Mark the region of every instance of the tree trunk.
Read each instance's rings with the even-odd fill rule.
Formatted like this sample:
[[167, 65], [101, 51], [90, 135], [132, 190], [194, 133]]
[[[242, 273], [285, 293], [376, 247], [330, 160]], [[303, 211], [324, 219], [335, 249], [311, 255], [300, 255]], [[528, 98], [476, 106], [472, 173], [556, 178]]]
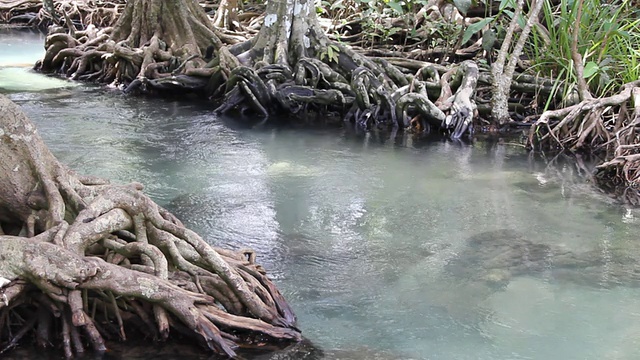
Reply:
[[238, 16], [238, 0], [221, 0], [218, 8], [213, 19], [213, 25], [218, 28], [225, 29], [233, 31], [240, 30], [241, 27]]
[[263, 61], [269, 64], [285, 64], [291, 66], [295, 65], [300, 58], [307, 57], [315, 58], [327, 46], [328, 40], [320, 26], [315, 11], [315, 2], [308, 0], [296, 0], [292, 1], [280, 0], [268, 1], [264, 23], [255, 41], [252, 49], [254, 59]]
[[162, 40], [175, 55], [180, 56], [198, 54], [203, 54], [208, 46], [213, 44], [212, 39], [216, 38], [212, 26], [206, 13], [195, 0], [164, 1], [160, 0], [137, 0], [128, 1], [124, 11], [114, 26], [112, 40], [116, 42], [125, 40], [130, 47], [137, 48], [149, 43], [154, 36]]
[[[0, 241], [0, 353], [13, 346], [30, 329], [50, 329], [50, 324], [57, 324], [56, 333], [35, 331], [38, 344], [61, 343], [66, 356], [81, 354], [87, 344], [100, 352], [107, 349], [103, 338], [118, 337], [124, 340], [127, 334], [141, 328], [158, 339], [166, 339], [173, 327], [189, 330], [194, 338], [201, 340], [212, 350], [230, 357], [235, 357], [234, 348], [239, 345], [253, 343], [258, 339], [262, 342], [298, 341], [302, 338], [295, 326], [295, 317], [284, 299], [259, 266], [252, 251], [235, 252], [213, 248], [171, 214], [144, 195], [140, 184], [112, 185], [101, 179], [79, 176], [58, 162], [40, 138], [35, 127], [15, 104], [0, 94]], [[37, 318], [27, 314], [39, 313]]]
[[[127, 2], [124, 10], [113, 27], [97, 31], [93, 28], [67, 35], [56, 30], [47, 39], [45, 46], [47, 50], [45, 58], [35, 67], [43, 71], [62, 71], [75, 79], [85, 77], [102, 82], [113, 82], [123, 84], [128, 84], [136, 79], [150, 79], [169, 76], [158, 74], [163, 70], [171, 72], [177, 69], [187, 72], [203, 66], [207, 63], [203, 58], [208, 49], [218, 49], [223, 46], [218, 34], [204, 10], [196, 0], [165, 1], [161, 0], [133, 0]], [[80, 43], [78, 39], [83, 39], [84, 43]], [[106, 53], [113, 56], [105, 57]]]
[[492, 66], [491, 72], [492, 76], [492, 95], [491, 102], [492, 108], [491, 115], [493, 120], [503, 126], [511, 120], [508, 110], [508, 99], [516, 66], [524, 47], [527, 38], [534, 24], [538, 22], [537, 18], [545, 0], [535, 0], [529, 12], [526, 23], [519, 36], [517, 41], [511, 51], [511, 47], [514, 37], [516, 31], [519, 27], [520, 16], [523, 10], [524, 5], [524, 1], [520, 0], [516, 5], [515, 11], [496, 61]]

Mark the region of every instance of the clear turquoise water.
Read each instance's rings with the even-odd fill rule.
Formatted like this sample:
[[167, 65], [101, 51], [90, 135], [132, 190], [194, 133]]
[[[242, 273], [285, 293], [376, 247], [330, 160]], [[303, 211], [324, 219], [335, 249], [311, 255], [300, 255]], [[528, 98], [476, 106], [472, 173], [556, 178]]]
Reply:
[[[640, 359], [640, 290], [630, 284], [602, 287], [613, 274], [610, 249], [622, 249], [630, 258], [639, 259], [637, 214], [611, 202], [577, 176], [574, 163], [549, 164], [532, 159], [517, 146], [480, 144], [467, 145], [406, 139], [387, 139], [346, 130], [326, 130], [250, 127], [241, 121], [212, 115], [212, 106], [179, 101], [126, 97], [115, 90], [63, 82], [53, 87], [0, 90], [19, 103], [38, 127], [42, 136], [59, 159], [82, 173], [107, 177], [119, 182], [141, 181], [154, 199], [169, 208], [211, 243], [233, 248], [252, 246], [296, 312], [305, 335], [324, 349], [358, 349], [340, 358], [371, 358], [369, 354], [381, 352], [398, 359]], [[514, 276], [501, 288], [490, 287], [483, 281], [455, 277], [447, 272], [447, 264], [468, 250], [468, 240], [476, 235], [502, 228], [521, 235], [533, 244], [549, 244], [574, 252], [596, 250], [603, 265], [588, 275], [569, 272], [557, 277], [551, 261], [548, 271]], [[28, 48], [5, 46], [13, 37], [0, 34], [0, 62], [30, 60], [40, 46], [40, 38], [21, 38]]]
[[45, 51], [44, 46], [44, 42], [45, 36], [37, 31], [4, 29], [0, 28], [0, 36], [2, 36], [0, 43], [0, 66], [18, 65], [30, 67], [38, 60], [43, 57]]

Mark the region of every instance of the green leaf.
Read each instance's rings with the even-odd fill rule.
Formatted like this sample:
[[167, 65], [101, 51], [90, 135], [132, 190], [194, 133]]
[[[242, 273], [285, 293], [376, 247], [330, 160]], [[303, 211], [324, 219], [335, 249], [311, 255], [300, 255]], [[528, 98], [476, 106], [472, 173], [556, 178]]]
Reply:
[[454, 5], [463, 16], [465, 16], [472, 5], [472, 1], [470, 0], [453, 0]]
[[330, 5], [330, 9], [334, 10], [335, 9], [342, 9], [344, 8], [343, 1], [341, 0], [339, 0]]
[[515, 1], [513, 0], [501, 0], [499, 7], [499, 11], [503, 11], [504, 9], [508, 7], [511, 8], [515, 8]]
[[514, 15], [514, 12], [510, 10], [503, 10], [504, 13], [511, 19], [513, 19]]
[[471, 37], [476, 33], [481, 30], [488, 24], [494, 20], [494, 17], [488, 17], [470, 25], [467, 28], [463, 34], [462, 43], [463, 44], [470, 40]]
[[389, 7], [399, 14], [402, 15], [403, 13], [402, 5], [398, 2], [394, 1], [389, 1], [387, 4]]
[[591, 61], [584, 66], [583, 74], [583, 78], [587, 79], [592, 77], [593, 76], [598, 72], [600, 68], [599, 67], [595, 62]]
[[606, 67], [613, 62], [614, 59], [609, 55], [608, 55], [600, 62], [599, 67]]
[[599, 80], [598, 78], [599, 87], [604, 88], [608, 86], [611, 82], [611, 78], [610, 77], [606, 72], [602, 72], [600, 75]]
[[526, 25], [526, 21], [525, 17], [521, 12], [517, 19], [517, 22], [520, 28], [523, 29], [524, 29]]
[[620, 36], [625, 38], [629, 38], [631, 34], [628, 31], [620, 30], [615, 33]]
[[492, 29], [488, 29], [490, 30], [484, 32], [482, 38], [482, 46], [483, 50], [490, 53], [497, 39], [496, 32]]

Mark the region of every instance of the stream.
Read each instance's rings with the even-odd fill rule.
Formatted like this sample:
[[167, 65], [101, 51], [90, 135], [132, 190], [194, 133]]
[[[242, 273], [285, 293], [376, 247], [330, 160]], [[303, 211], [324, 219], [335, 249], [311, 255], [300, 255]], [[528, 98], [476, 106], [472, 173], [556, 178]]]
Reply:
[[[154, 200], [170, 210], [213, 245], [234, 248], [251, 247], [295, 311], [305, 337], [326, 351], [325, 359], [640, 359], [640, 283], [635, 278], [640, 257], [638, 212], [614, 203], [577, 174], [575, 163], [531, 157], [521, 146], [483, 142], [467, 144], [359, 132], [349, 128], [323, 129], [254, 125], [245, 120], [214, 116], [212, 104], [176, 100], [126, 96], [116, 89], [48, 77], [32, 72], [28, 66], [43, 55], [43, 36], [32, 32], [0, 30], [0, 90], [23, 108], [57, 158], [80, 173], [101, 176], [121, 183], [139, 181]], [[590, 267], [558, 266], [559, 254], [589, 253]], [[30, 358], [53, 356], [33, 351]], [[472, 247], [482, 245], [482, 256]], [[140, 355], [140, 360], [159, 357]]]

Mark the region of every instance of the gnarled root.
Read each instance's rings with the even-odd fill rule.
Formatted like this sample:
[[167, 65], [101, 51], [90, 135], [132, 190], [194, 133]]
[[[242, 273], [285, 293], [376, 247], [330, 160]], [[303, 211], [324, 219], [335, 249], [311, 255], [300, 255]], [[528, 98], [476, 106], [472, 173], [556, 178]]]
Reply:
[[[0, 280], [0, 349], [13, 347], [26, 332], [34, 330], [39, 344], [61, 343], [66, 356], [82, 353], [87, 345], [98, 351], [106, 350], [106, 339], [126, 339], [129, 332], [153, 334], [158, 339], [167, 338], [172, 328], [184, 330], [216, 352], [234, 358], [236, 346], [258, 342], [287, 342], [301, 340], [292, 310], [255, 260], [255, 255], [250, 251], [235, 252], [213, 248], [194, 232], [184, 227], [181, 222], [142, 193], [141, 184], [119, 186], [97, 179], [78, 176], [60, 164], [47, 149], [33, 126], [16, 105], [0, 95], [0, 156], [6, 160], [0, 166], [0, 230]], [[35, 313], [37, 317], [24, 317], [28, 313]]]
[[[295, 6], [284, 1], [270, 1], [268, 13], [279, 14], [277, 20], [265, 24], [253, 40], [240, 42], [226, 35], [212, 26], [204, 11], [192, 2], [177, 1], [172, 11], [160, 6], [158, 0], [141, 0], [149, 6], [148, 16], [132, 2], [128, 3], [121, 17], [112, 29], [73, 31], [59, 29], [49, 35], [46, 42], [47, 52], [39, 67], [42, 71], [59, 71], [75, 79], [122, 84], [127, 93], [135, 90], [150, 91], [188, 92], [223, 102], [216, 110], [221, 113], [235, 110], [254, 113], [265, 119], [275, 113], [298, 114], [301, 119], [320, 114], [325, 118], [350, 120], [367, 129], [384, 127], [409, 128], [407, 116], [421, 122], [421, 129], [433, 129], [457, 138], [469, 133], [476, 111], [474, 100], [478, 75], [477, 65], [469, 60], [454, 68], [452, 80], [440, 80], [441, 73], [433, 67], [431, 80], [412, 75], [408, 69], [393, 65], [383, 59], [368, 58], [348, 47], [328, 39], [313, 14], [314, 9], [311, 3], [297, 2]], [[159, 19], [169, 28], [161, 27]]]
[[[605, 150], [613, 145], [627, 145], [635, 143], [638, 109], [637, 101], [640, 100], [640, 81], [625, 84], [619, 93], [609, 97], [585, 100], [575, 105], [560, 109], [547, 111], [530, 127], [528, 144], [531, 148], [543, 150], [553, 148], [568, 149], [574, 151], [587, 147], [596, 150]], [[628, 108], [632, 103], [636, 105], [631, 114]]]
[[[235, 109], [255, 112], [265, 117], [272, 113], [282, 112], [307, 114], [311, 112], [341, 114], [344, 120], [352, 120], [363, 128], [390, 127], [411, 128], [409, 118], [419, 119], [422, 129], [438, 129], [457, 139], [470, 132], [476, 109], [474, 98], [479, 74], [477, 66], [473, 61], [465, 61], [450, 72], [455, 75], [449, 84], [448, 78], [442, 83], [435, 84], [404, 73], [383, 60], [371, 61], [345, 47], [340, 47], [337, 64], [326, 63], [315, 58], [301, 57], [291, 69], [286, 63], [266, 64], [257, 61], [255, 68], [238, 66], [231, 70], [229, 79], [225, 85], [225, 99], [217, 111], [222, 113]], [[440, 74], [434, 69], [434, 77], [440, 82]], [[258, 59], [241, 57], [249, 63]], [[440, 92], [427, 91], [436, 87]], [[451, 88], [456, 90], [455, 94], [450, 93]]]
[[34, 27], [45, 28], [49, 25], [54, 24], [66, 24], [72, 28], [81, 28], [86, 24], [92, 24], [96, 26], [108, 26], [113, 23], [124, 6], [124, 1], [120, 0], [114, 0], [107, 2], [100, 3], [98, 7], [95, 2], [70, 0], [43, 1], [35, 0], [13, 0], [0, 2], [0, 22], [15, 24], [19, 24]]
[[640, 186], [640, 139], [637, 128], [640, 123], [640, 80], [624, 85], [618, 94], [609, 97], [585, 100], [575, 105], [558, 110], [546, 111], [530, 129], [528, 143], [530, 147], [541, 150], [550, 148], [567, 149], [571, 151], [578, 151], [584, 149], [603, 153], [610, 159], [598, 166], [594, 178], [598, 185], [616, 194], [632, 204], [640, 204], [640, 196], [638, 190]]

